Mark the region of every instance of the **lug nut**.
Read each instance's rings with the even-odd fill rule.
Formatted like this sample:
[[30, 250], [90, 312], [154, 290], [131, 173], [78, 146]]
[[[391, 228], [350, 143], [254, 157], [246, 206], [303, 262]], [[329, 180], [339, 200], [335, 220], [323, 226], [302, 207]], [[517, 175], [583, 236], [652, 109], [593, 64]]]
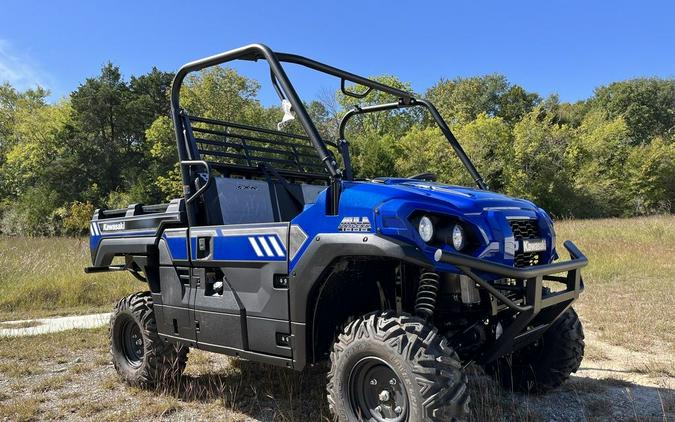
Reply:
[[370, 385], [377, 385], [377, 379], [373, 379], [370, 381]]
[[396, 406], [394, 410], [396, 414], [400, 414], [399, 415], [402, 413], [402, 408], [400, 406]]
[[390, 378], [389, 384], [392, 385], [392, 386], [397, 384], [397, 383], [396, 379], [392, 378], [391, 380]]

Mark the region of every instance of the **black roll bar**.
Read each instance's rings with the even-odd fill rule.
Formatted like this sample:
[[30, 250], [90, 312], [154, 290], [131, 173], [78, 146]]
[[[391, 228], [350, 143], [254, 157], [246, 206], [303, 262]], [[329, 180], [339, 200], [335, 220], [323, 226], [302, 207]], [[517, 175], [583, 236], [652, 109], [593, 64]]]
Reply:
[[[283, 53], [275, 53], [279, 61], [301, 65], [315, 70], [324, 73], [340, 78], [342, 80], [341, 87], [344, 93], [345, 87], [344, 81], [349, 81], [363, 86], [390, 94], [400, 99], [405, 103], [407, 103], [413, 100], [413, 94], [360, 76], [308, 58], [293, 54]], [[356, 95], [365, 95], [364, 93]]]
[[[341, 79], [341, 91], [346, 95], [361, 98], [372, 90], [377, 90], [394, 96], [398, 99], [397, 103], [357, 108], [348, 112], [340, 123], [340, 152], [345, 160], [345, 175], [349, 180], [353, 177], [349, 162], [346, 139], [344, 141], [344, 126], [353, 115], [368, 112], [387, 110], [403, 107], [422, 106], [428, 110], [453, 148], [480, 188], [487, 189], [486, 185], [460, 145], [434, 106], [426, 100], [415, 99], [411, 93], [360, 76], [298, 55], [285, 53], [276, 53], [264, 44], [253, 44], [187, 63], [180, 68], [174, 78], [171, 90], [171, 106], [179, 157], [179, 161], [197, 160], [198, 152], [186, 142], [190, 134], [190, 127], [187, 113], [180, 108], [180, 90], [186, 76], [190, 73], [236, 60], [256, 61], [262, 59], [268, 62], [273, 85], [280, 98], [289, 101], [309, 139], [327, 170], [331, 181], [330, 188], [331, 192], [328, 212], [336, 215], [340, 193], [340, 185], [343, 175], [333, 154], [327, 147], [327, 143], [323, 140], [283, 68], [281, 62], [297, 64]], [[191, 171], [183, 166], [182, 176], [183, 188], [186, 198], [191, 198], [195, 187], [191, 177]], [[347, 90], [345, 85], [347, 81], [366, 87], [365, 93], [358, 93]], [[188, 209], [188, 217], [192, 225], [195, 212]]]
[[411, 98], [408, 102], [399, 101], [399, 102], [360, 107], [354, 107], [345, 114], [339, 124], [339, 136], [340, 140], [345, 140], [345, 128], [350, 119], [356, 115], [375, 112], [387, 111], [404, 108], [419, 106], [426, 108], [429, 112], [452, 147], [462, 163], [469, 172], [479, 188], [483, 190], [487, 190], [487, 186], [471, 161], [456, 138], [447, 125], [434, 105], [427, 100]]

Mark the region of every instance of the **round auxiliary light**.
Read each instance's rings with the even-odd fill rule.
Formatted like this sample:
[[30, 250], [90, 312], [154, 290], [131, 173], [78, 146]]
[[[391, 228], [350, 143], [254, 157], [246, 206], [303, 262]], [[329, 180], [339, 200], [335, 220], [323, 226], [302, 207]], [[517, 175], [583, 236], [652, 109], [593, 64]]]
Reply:
[[428, 242], [433, 238], [434, 230], [433, 224], [430, 218], [425, 215], [420, 220], [418, 226], [418, 230], [419, 234], [423, 241]]
[[452, 230], [452, 239], [453, 247], [458, 251], [464, 248], [465, 244], [465, 237], [464, 230], [459, 224], [455, 224]]

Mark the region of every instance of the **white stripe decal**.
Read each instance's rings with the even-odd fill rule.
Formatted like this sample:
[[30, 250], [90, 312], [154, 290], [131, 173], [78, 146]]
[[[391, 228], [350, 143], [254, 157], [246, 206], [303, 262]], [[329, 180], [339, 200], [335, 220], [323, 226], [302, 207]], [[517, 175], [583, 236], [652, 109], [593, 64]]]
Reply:
[[268, 257], [272, 257], [275, 255], [274, 254], [268, 244], [264, 237], [260, 236], [259, 238], [258, 236], [258, 240], [264, 249]]
[[284, 253], [279, 244], [274, 236], [269, 236], [268, 239], [270, 243], [279, 257], [285, 257]]
[[98, 227], [98, 224], [97, 223], [93, 223], [94, 227], [95, 236], [96, 235], [100, 235], [100, 231]]
[[248, 239], [255, 252], [258, 257], [262, 257], [263, 255], [263, 253], [257, 243], [254, 237], [248, 237]]
[[90, 233], [92, 236], [95, 235], [93, 223], [90, 223]]

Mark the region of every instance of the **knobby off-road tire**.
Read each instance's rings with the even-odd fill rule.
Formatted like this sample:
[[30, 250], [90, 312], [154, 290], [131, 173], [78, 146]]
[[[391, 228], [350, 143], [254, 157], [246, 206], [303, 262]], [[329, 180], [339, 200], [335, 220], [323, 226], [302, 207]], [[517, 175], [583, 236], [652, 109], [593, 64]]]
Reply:
[[[377, 312], [357, 319], [347, 325], [334, 344], [331, 354], [331, 367], [327, 379], [328, 403], [333, 414], [339, 421], [450, 421], [463, 420], [468, 413], [469, 395], [466, 384], [466, 377], [456, 353], [447, 345], [446, 339], [437, 333], [436, 329], [418, 318], [407, 315], [397, 315], [392, 312]], [[370, 410], [379, 405], [381, 410]], [[397, 405], [400, 411], [392, 413]]]
[[526, 347], [506, 357], [500, 359], [494, 364], [489, 366], [486, 371], [494, 377], [508, 391], [539, 393], [544, 393], [558, 387], [568, 379], [570, 375], [578, 370], [584, 355], [584, 336], [582, 326], [577, 314], [572, 308], [568, 308], [535, 344]]
[[187, 361], [188, 348], [184, 346], [178, 346], [164, 342], [158, 335], [152, 300], [150, 292], [139, 292], [126, 297], [117, 303], [110, 321], [109, 338], [113, 365], [122, 379], [131, 385], [147, 388], [178, 379], [184, 371]]

